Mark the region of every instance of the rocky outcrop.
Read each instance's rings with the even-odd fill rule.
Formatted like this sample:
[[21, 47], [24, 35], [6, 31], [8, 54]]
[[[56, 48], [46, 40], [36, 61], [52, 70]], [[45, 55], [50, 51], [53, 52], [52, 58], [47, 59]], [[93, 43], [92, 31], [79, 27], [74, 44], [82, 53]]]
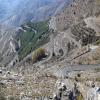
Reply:
[[87, 100], [89, 99], [94, 100], [99, 100], [100, 98], [100, 88], [98, 87], [94, 87], [90, 89], [89, 90], [87, 94]]
[[[97, 1], [89, 0], [83, 0], [85, 1], [77, 0], [73, 0], [73, 1], [70, 5], [65, 7], [65, 8], [62, 12], [55, 16], [51, 18], [51, 20], [49, 22], [49, 26], [51, 30], [53, 30], [54, 39], [54, 43], [52, 43], [54, 49], [55, 56], [57, 56], [57, 58], [61, 58], [62, 60], [67, 59], [65, 60], [73, 64], [75, 63], [70, 62], [73, 60], [71, 59], [76, 59], [82, 56], [82, 55], [86, 55], [87, 53], [91, 51], [91, 45], [93, 45], [97, 46], [97, 44], [96, 43], [100, 41], [100, 34], [99, 30], [100, 26], [99, 19], [100, 3], [96, 0]], [[61, 56], [59, 51], [61, 51], [63, 52], [63, 56]], [[83, 50], [84, 47], [88, 48], [88, 50]], [[45, 47], [47, 48], [51, 49], [49, 47]], [[82, 50], [82, 53], [81, 51]]]

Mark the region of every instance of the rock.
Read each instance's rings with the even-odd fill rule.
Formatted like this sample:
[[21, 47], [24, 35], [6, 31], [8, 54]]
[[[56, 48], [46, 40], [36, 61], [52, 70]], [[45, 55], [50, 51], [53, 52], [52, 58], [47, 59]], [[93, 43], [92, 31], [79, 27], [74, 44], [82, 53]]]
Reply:
[[26, 96], [21, 99], [22, 100], [32, 100], [32, 98]]
[[9, 76], [11, 74], [10, 71], [7, 71], [6, 74], [6, 76]]
[[89, 90], [87, 93], [87, 100], [100, 100], [100, 88], [99, 87], [95, 87], [90, 89]]
[[16, 81], [16, 85], [22, 86], [26, 84], [23, 84], [26, 82], [23, 81]]
[[0, 74], [2, 74], [2, 70], [0, 70]]

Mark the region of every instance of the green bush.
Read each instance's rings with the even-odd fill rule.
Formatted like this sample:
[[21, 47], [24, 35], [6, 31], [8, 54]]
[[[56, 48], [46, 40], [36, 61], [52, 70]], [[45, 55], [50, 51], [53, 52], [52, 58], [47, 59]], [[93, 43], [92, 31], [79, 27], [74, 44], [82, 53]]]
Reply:
[[6, 98], [4, 96], [0, 95], [0, 100], [6, 100]]
[[100, 77], [98, 77], [97, 76], [96, 81], [100, 82]]
[[80, 93], [76, 98], [76, 100], [84, 100], [82, 94]]
[[17, 97], [13, 97], [13, 96], [9, 98], [7, 99], [9, 100], [21, 100]]
[[35, 62], [42, 59], [45, 55], [45, 50], [43, 48], [39, 48], [33, 52], [32, 55], [32, 61]]
[[100, 45], [100, 39], [98, 40], [97, 40], [95, 44], [98, 45]]
[[100, 72], [100, 68], [95, 68], [96, 73], [97, 72]]

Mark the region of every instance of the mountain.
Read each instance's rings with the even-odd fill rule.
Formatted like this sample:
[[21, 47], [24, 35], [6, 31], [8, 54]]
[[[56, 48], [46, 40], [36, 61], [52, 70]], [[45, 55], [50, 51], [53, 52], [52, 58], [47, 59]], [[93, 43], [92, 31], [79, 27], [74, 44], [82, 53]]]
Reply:
[[55, 14], [55, 12], [58, 13], [62, 8], [63, 10], [64, 5], [68, 4], [70, 0], [65, 1], [67, 0], [13, 0], [15, 1], [9, 0], [3, 0], [5, 1], [0, 0], [0, 10], [1, 14], [0, 15], [0, 21], [5, 24], [8, 25], [14, 26], [18, 26], [26, 22], [31, 21], [40, 21], [49, 19], [51, 16]]
[[[0, 26], [0, 99], [3, 100], [100, 100], [100, 0], [74, 0], [70, 1], [70, 3], [63, 0], [50, 0], [52, 1], [47, 0], [41, 1], [43, 0], [33, 0], [37, 4], [33, 4], [31, 0], [20, 0], [20, 3], [16, 0], [12, 3], [14, 8], [13, 10], [9, 8], [9, 1], [7, 2], [3, 2], [2, 7], [1, 5], [1, 10], [6, 12], [2, 12], [1, 15], [2, 22]], [[9, 9], [10, 13], [7, 14], [5, 7], [2, 8], [3, 4]], [[49, 18], [49, 14], [54, 15]], [[0, 0], [1, 2], [6, 0]]]

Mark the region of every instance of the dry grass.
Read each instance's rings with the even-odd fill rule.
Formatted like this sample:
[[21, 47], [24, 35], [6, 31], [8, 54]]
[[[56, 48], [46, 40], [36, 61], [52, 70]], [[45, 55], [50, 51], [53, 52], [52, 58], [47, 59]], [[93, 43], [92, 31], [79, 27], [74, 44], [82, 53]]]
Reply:
[[82, 94], [79, 94], [76, 98], [76, 100], [84, 100]]
[[96, 4], [100, 5], [100, 0], [96, 0]]
[[[100, 45], [100, 40], [97, 40], [95, 44], [98, 45]], [[99, 34], [100, 34], [100, 33], [99, 32]]]
[[55, 85], [56, 81], [57, 81], [57, 77], [53, 76], [54, 75], [43, 73], [38, 75], [36, 74], [37, 75], [32, 74], [34, 73], [30, 74], [25, 73], [24, 80], [23, 78], [24, 82], [25, 80], [24, 85], [16, 85], [16, 83], [12, 82], [6, 86], [8, 87], [1, 90], [3, 91], [1, 92], [5, 93], [6, 96], [10, 96], [9, 95], [14, 97], [18, 96], [16, 97], [19, 97], [21, 93], [24, 93], [24, 95], [30, 96], [34, 99], [36, 97], [42, 97], [40, 96], [44, 97], [47, 97], [52, 95]]
[[90, 52], [84, 55], [73, 61], [74, 62], [80, 64], [100, 64], [100, 47], [95, 50], [96, 51]]
[[95, 70], [96, 72], [100, 72], [100, 68], [96, 68]]
[[96, 81], [100, 82], [100, 77], [98, 77], [97, 76]]

